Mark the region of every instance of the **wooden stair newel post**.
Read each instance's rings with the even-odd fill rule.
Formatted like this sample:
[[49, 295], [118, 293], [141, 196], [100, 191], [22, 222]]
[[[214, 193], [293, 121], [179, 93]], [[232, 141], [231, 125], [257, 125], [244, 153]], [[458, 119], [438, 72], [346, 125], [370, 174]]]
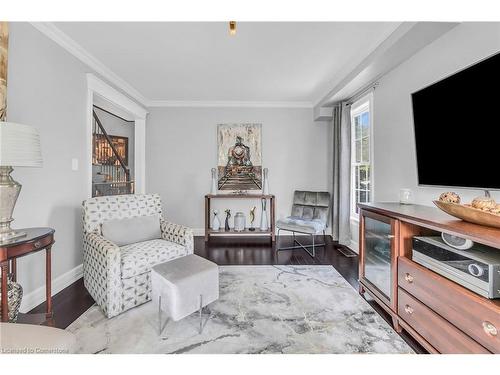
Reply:
[[8, 54], [8, 39], [9, 35], [7, 22], [0, 22], [0, 121], [6, 121], [7, 101], [7, 76]]

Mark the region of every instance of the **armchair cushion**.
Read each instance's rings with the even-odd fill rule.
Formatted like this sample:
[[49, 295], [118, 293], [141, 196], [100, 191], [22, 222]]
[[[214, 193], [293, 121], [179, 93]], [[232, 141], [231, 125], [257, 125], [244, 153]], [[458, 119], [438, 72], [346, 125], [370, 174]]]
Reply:
[[322, 232], [327, 227], [323, 221], [317, 219], [309, 220], [305, 220], [300, 217], [291, 216], [286, 218], [278, 220], [276, 223], [276, 227], [283, 230], [294, 231], [304, 233], [312, 234], [316, 234]]
[[317, 220], [323, 222], [326, 228], [328, 220], [330, 204], [330, 193], [328, 192], [295, 191], [294, 194], [291, 217], [297, 217], [307, 221]]
[[160, 227], [160, 219], [158, 215], [151, 215], [149, 216], [141, 216], [129, 218], [118, 219], [114, 219], [103, 222], [101, 226], [101, 229], [103, 237], [119, 246], [122, 246], [161, 238]]
[[121, 256], [122, 278], [128, 278], [142, 274], [150, 271], [153, 266], [182, 256], [187, 255], [186, 247], [173, 242], [160, 239], [153, 240], [130, 244], [120, 248]]

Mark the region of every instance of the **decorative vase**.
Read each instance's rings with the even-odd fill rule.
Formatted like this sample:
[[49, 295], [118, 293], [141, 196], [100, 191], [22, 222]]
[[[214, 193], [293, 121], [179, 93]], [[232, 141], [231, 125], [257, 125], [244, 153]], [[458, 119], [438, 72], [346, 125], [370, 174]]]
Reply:
[[[8, 312], [9, 322], [17, 322], [18, 313], [20, 308], [23, 295], [23, 290], [20, 284], [11, 280], [10, 276], [7, 282]], [[1, 314], [1, 305], [0, 307], [0, 316]], [[0, 293], [0, 300], [1, 298], [1, 291]]]
[[216, 168], [212, 168], [211, 171], [211, 195], [217, 195], [218, 188], [217, 185], [217, 177]]
[[255, 220], [255, 213], [256, 207], [254, 206], [250, 211], [250, 226], [249, 230], [251, 231], [255, 231], [253, 224]]
[[262, 191], [264, 195], [268, 195], [269, 194], [269, 190], [268, 173], [268, 168], [264, 168], [263, 171], [263, 189]]
[[238, 232], [241, 232], [245, 230], [246, 222], [245, 216], [242, 212], [238, 212], [235, 214], [234, 221], [234, 230]]
[[231, 213], [230, 209], [226, 209], [225, 211], [226, 215], [225, 222], [225, 230], [228, 231], [230, 230], [229, 221], [230, 216], [231, 218]]
[[412, 204], [414, 199], [413, 198], [413, 193], [411, 189], [405, 189], [407, 188], [403, 189], [400, 189], [399, 196], [399, 200], [401, 204]]
[[218, 215], [218, 210], [215, 210], [213, 211], [214, 217], [212, 221], [212, 230], [219, 230], [221, 225]]
[[261, 231], [265, 231], [268, 229], [267, 216], [267, 200], [264, 198], [261, 199], [262, 207], [261, 216], [260, 229]]

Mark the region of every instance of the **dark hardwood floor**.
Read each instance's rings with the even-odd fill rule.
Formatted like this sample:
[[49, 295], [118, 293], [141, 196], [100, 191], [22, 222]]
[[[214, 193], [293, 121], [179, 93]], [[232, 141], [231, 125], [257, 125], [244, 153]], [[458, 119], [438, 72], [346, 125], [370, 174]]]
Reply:
[[[316, 257], [312, 258], [304, 250], [299, 249], [276, 252], [275, 247], [267, 237], [212, 237], [209, 242], [205, 242], [203, 237], [195, 237], [195, 253], [212, 261], [219, 265], [332, 265], [357, 292], [358, 288], [358, 256], [347, 257], [337, 250], [340, 246], [327, 235], [325, 247], [317, 247], [316, 252]], [[55, 295], [53, 299], [54, 323], [56, 327], [65, 328], [69, 325], [95, 303], [83, 285], [83, 279], [79, 279], [74, 283]], [[417, 353], [428, 353], [413, 338], [403, 331], [400, 335]], [[392, 326], [392, 322], [389, 315], [381, 308], [365, 293], [367, 302]], [[291, 236], [282, 236], [280, 240], [281, 246], [291, 246], [293, 241]], [[45, 312], [45, 306], [44, 302], [29, 312]], [[298, 237], [299, 241], [305, 244], [309, 243], [307, 238]], [[317, 242], [323, 242], [323, 237], [318, 235]]]
[[[83, 278], [82, 277], [52, 297], [53, 321], [55, 327], [65, 329], [82, 314], [95, 303], [93, 299], [84, 286]], [[42, 313], [46, 311], [45, 302], [30, 310], [30, 313]]]

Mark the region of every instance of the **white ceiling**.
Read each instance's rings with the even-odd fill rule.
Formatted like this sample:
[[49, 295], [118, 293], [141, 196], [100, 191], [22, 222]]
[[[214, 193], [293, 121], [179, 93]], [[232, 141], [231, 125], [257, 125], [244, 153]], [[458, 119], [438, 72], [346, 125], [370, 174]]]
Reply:
[[345, 76], [393, 32], [401, 24], [385, 22], [324, 22], [320, 23], [298, 22], [237, 22], [237, 36], [228, 36], [228, 22], [172, 22], [154, 23], [126, 22], [54, 23], [61, 30], [108, 68], [151, 101], [295, 102], [316, 104], [331, 89], [333, 84]]

